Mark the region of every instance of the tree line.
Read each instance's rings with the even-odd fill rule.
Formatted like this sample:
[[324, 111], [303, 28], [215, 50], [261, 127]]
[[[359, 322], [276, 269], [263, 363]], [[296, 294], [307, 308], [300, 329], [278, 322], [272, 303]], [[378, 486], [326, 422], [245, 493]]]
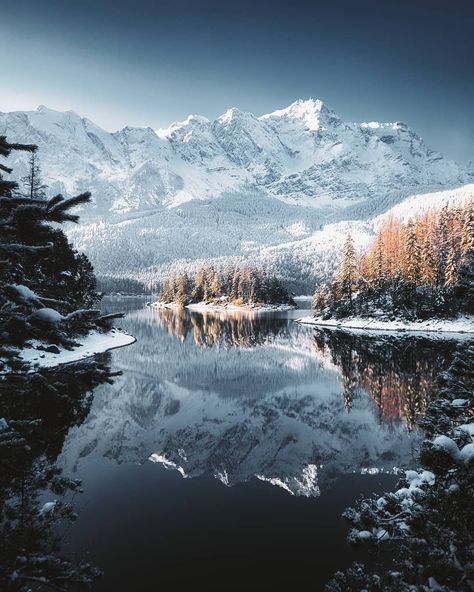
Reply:
[[163, 303], [177, 303], [182, 306], [193, 303], [229, 302], [237, 305], [248, 304], [293, 303], [291, 296], [278, 278], [269, 274], [263, 269], [248, 267], [228, 267], [222, 270], [218, 270], [211, 266], [207, 267], [202, 266], [198, 268], [194, 276], [189, 277], [186, 273], [172, 274], [164, 280], [159, 296], [159, 301]]
[[474, 313], [474, 199], [465, 205], [452, 207], [447, 205], [440, 210], [421, 213], [405, 223], [392, 216], [386, 220], [378, 230], [369, 252], [357, 255], [351, 235], [347, 237], [343, 251], [343, 260], [338, 272], [330, 283], [320, 285], [312, 302], [317, 313], [324, 315], [332, 314], [341, 315], [369, 313], [375, 309], [382, 311], [423, 318], [435, 314], [448, 315], [460, 312]]

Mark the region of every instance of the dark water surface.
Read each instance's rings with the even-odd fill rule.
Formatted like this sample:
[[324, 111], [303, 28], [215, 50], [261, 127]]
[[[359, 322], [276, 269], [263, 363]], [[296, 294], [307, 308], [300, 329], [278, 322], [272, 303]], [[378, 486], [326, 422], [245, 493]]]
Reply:
[[90, 413], [82, 424], [69, 430], [58, 462], [66, 474], [82, 480], [85, 493], [77, 499], [79, 519], [64, 539], [64, 548], [79, 559], [87, 558], [106, 573], [95, 589], [114, 592], [160, 590], [289, 590], [307, 588], [321, 590], [334, 571], [348, 566], [358, 555], [345, 544], [346, 528], [340, 514], [362, 494], [379, 493], [396, 485], [395, 468], [412, 466], [420, 436], [414, 428], [414, 420], [435, 390], [435, 375], [448, 364], [457, 342], [414, 337], [357, 335], [302, 326], [292, 321], [305, 311], [256, 316], [177, 313], [146, 308], [142, 299], [108, 299], [103, 305], [108, 311], [128, 310], [122, 326], [138, 338], [135, 345], [111, 353], [112, 369], [124, 372], [113, 384], [96, 387]]

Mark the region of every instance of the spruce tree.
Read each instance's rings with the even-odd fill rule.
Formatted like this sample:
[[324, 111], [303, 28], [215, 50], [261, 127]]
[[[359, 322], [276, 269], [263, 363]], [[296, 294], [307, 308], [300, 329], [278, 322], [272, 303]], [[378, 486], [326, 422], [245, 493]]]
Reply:
[[445, 269], [445, 278], [444, 285], [449, 288], [452, 288], [455, 284], [457, 279], [457, 275], [458, 265], [456, 254], [454, 247], [451, 247], [448, 253]]
[[47, 186], [42, 182], [41, 175], [41, 171], [36, 150], [31, 152], [29, 160], [29, 171], [21, 180], [23, 186], [22, 195], [31, 199], [46, 199], [46, 192]]
[[195, 275], [193, 288], [191, 294], [192, 302], [196, 303], [201, 302], [204, 298], [205, 274], [204, 268], [201, 265], [197, 270]]
[[188, 300], [188, 279], [187, 274], [183, 273], [179, 275], [177, 282], [177, 293], [176, 300], [179, 305], [183, 307], [187, 304]]
[[339, 279], [340, 287], [343, 297], [348, 299], [351, 307], [352, 307], [352, 299], [356, 277], [356, 260], [354, 244], [351, 235], [348, 235], [345, 242], [343, 252], [343, 259]]
[[412, 220], [410, 220], [405, 228], [404, 243], [403, 279], [413, 288], [419, 285], [420, 273], [420, 264], [421, 260], [420, 253], [420, 247], [417, 236], [416, 237], [415, 227]]

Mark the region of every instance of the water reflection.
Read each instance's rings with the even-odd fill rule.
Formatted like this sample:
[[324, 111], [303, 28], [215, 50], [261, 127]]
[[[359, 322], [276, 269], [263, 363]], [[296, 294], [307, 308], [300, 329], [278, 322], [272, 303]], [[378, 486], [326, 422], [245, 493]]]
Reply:
[[423, 408], [434, 389], [434, 376], [449, 360], [454, 344], [387, 337], [359, 338], [339, 332], [319, 331], [293, 323], [287, 315], [229, 316], [147, 309], [142, 307], [128, 314], [125, 327], [137, 337], [137, 344], [113, 353], [114, 365], [125, 372], [112, 384], [97, 389], [90, 415], [84, 424], [71, 431], [64, 446], [61, 463], [71, 471], [79, 470], [85, 464], [105, 458], [120, 463], [142, 463], [150, 460], [177, 471], [187, 478], [209, 473], [228, 486], [257, 477], [296, 495], [315, 496], [342, 474], [385, 471], [410, 464], [419, 435], [413, 429], [413, 419]]
[[151, 309], [150, 314], [156, 316], [160, 324], [167, 329], [170, 335], [184, 341], [188, 334], [192, 334], [195, 343], [202, 347], [254, 347], [264, 344], [269, 338], [287, 330], [287, 319], [257, 314], [232, 312], [228, 313], [218, 312], [205, 312], [201, 313], [191, 312], [185, 309], [174, 310], [168, 309]]
[[63, 446], [65, 436], [72, 426], [80, 426], [89, 412], [92, 391], [98, 385], [111, 379], [107, 355], [90, 361], [66, 366], [57, 371], [45, 370], [33, 374], [3, 375], [0, 381], [0, 588], [11, 590], [33, 590], [47, 588], [63, 590], [87, 585], [99, 576], [98, 570], [87, 563], [72, 563], [60, 550], [60, 533], [76, 518], [72, 502], [74, 496], [80, 489], [80, 482], [64, 475], [56, 464], [56, 459]]
[[378, 421], [384, 423], [405, 422], [408, 430], [412, 430], [417, 416], [423, 413], [430, 398], [436, 394], [437, 386], [437, 376], [455, 351], [457, 341], [430, 339], [421, 335], [397, 336], [371, 333], [362, 335], [341, 330], [318, 329], [314, 331], [314, 349], [323, 356], [328, 356], [340, 371], [345, 406], [347, 410], [351, 409], [357, 397], [369, 395], [375, 403]]

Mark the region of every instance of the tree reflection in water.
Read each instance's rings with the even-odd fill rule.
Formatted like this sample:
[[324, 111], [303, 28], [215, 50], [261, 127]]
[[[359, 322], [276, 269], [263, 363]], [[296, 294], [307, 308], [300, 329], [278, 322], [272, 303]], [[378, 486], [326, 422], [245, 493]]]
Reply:
[[88, 414], [93, 390], [99, 384], [112, 381], [108, 354], [89, 362], [67, 365], [58, 370], [44, 370], [29, 374], [0, 376], [0, 589], [5, 590], [68, 590], [91, 583], [101, 573], [90, 564], [74, 564], [60, 552], [61, 539], [70, 522], [76, 519], [72, 503], [75, 495], [80, 491], [80, 482], [64, 476], [54, 463], [62, 448], [66, 434], [72, 426], [80, 425]]
[[340, 330], [316, 329], [314, 333], [314, 347], [319, 353], [330, 357], [333, 364], [340, 368], [346, 410], [350, 411], [355, 397], [367, 392], [374, 402], [378, 411], [379, 422], [387, 423], [405, 421], [409, 432], [413, 429], [416, 416], [424, 413], [428, 402], [437, 393], [437, 375], [448, 366], [458, 342], [447, 340], [438, 340], [412, 334], [407, 336], [367, 333], [361, 334]]
[[288, 320], [283, 318], [279, 319], [268, 315], [262, 316], [257, 314], [220, 312], [191, 313], [185, 309], [167, 309], [161, 308], [153, 311], [158, 317], [162, 326], [166, 327], [170, 335], [185, 341], [187, 335], [191, 333], [196, 344], [201, 347], [240, 347], [249, 348], [264, 344], [271, 338], [287, 331]]
[[[316, 328], [314, 332], [312, 347], [318, 354], [330, 359], [340, 372], [345, 407], [350, 412], [355, 398], [368, 394], [375, 403], [379, 422], [387, 424], [405, 421], [409, 431], [413, 430], [415, 418], [423, 413], [430, 398], [436, 394], [438, 373], [446, 367], [456, 347], [456, 340], [436, 339], [414, 334], [407, 335], [372, 333], [357, 333], [340, 330]], [[190, 334], [199, 347], [238, 347], [251, 348], [267, 344], [282, 338], [288, 338], [291, 332], [289, 319], [238, 313], [191, 313], [186, 310], [154, 309], [160, 323], [167, 328], [169, 334], [183, 341]]]

